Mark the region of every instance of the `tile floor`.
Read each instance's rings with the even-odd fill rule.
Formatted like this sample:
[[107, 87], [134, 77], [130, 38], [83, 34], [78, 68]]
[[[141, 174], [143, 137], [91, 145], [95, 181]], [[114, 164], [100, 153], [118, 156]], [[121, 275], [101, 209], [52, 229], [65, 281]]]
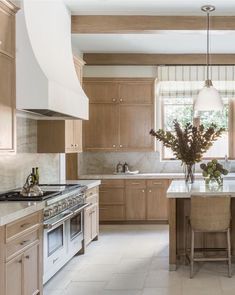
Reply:
[[100, 236], [99, 241], [92, 242], [85, 255], [75, 257], [45, 285], [44, 291], [44, 295], [155, 295], [235, 295], [235, 268], [233, 278], [227, 278], [227, 268], [225, 263], [206, 263], [200, 266], [200, 270], [193, 279], [189, 279], [189, 270], [187, 266], [182, 266], [175, 272], [168, 272], [168, 226], [164, 225], [108, 225], [100, 227]]

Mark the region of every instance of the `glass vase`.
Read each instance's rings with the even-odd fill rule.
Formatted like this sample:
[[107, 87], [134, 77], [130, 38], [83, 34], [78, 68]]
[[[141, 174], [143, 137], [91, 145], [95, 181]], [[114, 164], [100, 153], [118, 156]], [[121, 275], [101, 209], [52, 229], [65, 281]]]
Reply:
[[190, 184], [191, 182], [191, 184], [194, 183], [195, 177], [195, 164], [193, 163], [194, 164], [189, 164], [183, 163], [184, 168], [185, 182]]

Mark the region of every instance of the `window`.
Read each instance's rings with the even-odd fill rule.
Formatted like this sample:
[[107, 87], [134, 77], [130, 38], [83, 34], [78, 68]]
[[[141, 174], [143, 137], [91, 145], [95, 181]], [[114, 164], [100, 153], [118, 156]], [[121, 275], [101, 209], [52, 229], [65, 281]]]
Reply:
[[[229, 118], [230, 110], [233, 104], [229, 104], [229, 98], [223, 97], [224, 104], [224, 108], [223, 112], [200, 112], [200, 124], [203, 124], [206, 128], [211, 123], [215, 123], [219, 127], [225, 128], [225, 132], [223, 134], [213, 145], [210, 149], [205, 155], [205, 158], [210, 158], [214, 157], [219, 158], [224, 158], [225, 155], [229, 155], [229, 134], [230, 130], [229, 125]], [[173, 120], [177, 119], [180, 124], [184, 125], [189, 122], [193, 123], [193, 98], [185, 96], [181, 98], [178, 95], [177, 97], [164, 95], [161, 99], [162, 107], [162, 125], [163, 129], [169, 131], [173, 131]], [[163, 147], [162, 150], [162, 158], [166, 160], [169, 159], [175, 159], [170, 149]]]

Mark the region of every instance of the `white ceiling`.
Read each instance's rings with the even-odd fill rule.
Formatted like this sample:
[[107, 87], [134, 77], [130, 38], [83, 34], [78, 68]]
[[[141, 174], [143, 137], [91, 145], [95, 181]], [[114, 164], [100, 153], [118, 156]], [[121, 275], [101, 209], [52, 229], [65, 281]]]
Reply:
[[[72, 35], [72, 42], [74, 47], [81, 52], [90, 53], [206, 53], [206, 36], [205, 32], [189, 32], [181, 33], [174, 31], [169, 31], [171, 32], [156, 34], [88, 34]], [[229, 31], [225, 32], [213, 32], [211, 35], [211, 45], [210, 43], [211, 53], [235, 53], [235, 31]]]
[[[72, 38], [73, 45], [78, 51], [90, 53], [205, 53], [206, 49], [206, 41], [205, 32], [189, 32], [170, 31], [166, 32], [160, 32], [157, 34], [89, 34], [73, 35]], [[235, 15], [235, 0], [210, 0], [209, 2], [204, 0], [63, 0], [66, 2], [73, 14], [90, 15], [94, 14], [103, 15], [107, 14], [114, 15], [145, 15], [205, 15], [201, 12], [200, 7], [208, 3], [216, 6], [216, 14], [221, 15]], [[235, 53], [235, 31], [220, 32], [211, 32], [211, 51], [215, 53]]]
[[74, 14], [99, 14], [106, 15], [104, 14], [119, 15], [136, 15], [134, 14], [148, 15], [201, 15], [200, 7], [208, 3], [216, 6], [216, 10], [215, 14], [224, 15], [231, 15], [235, 14], [235, 0], [212, 0], [208, 1], [202, 0], [64, 0]]

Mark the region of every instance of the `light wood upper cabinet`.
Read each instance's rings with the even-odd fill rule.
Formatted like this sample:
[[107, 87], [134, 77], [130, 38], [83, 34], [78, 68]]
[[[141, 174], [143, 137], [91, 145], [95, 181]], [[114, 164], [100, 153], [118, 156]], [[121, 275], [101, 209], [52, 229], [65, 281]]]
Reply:
[[127, 78], [123, 79], [115, 78], [86, 78], [84, 81], [84, 88], [86, 93], [90, 100], [90, 116], [88, 121], [84, 123], [84, 149], [96, 151], [144, 151], [154, 151], [154, 141], [149, 134], [150, 129], [154, 127], [154, 79], [138, 78]]
[[138, 150], [151, 150], [153, 146], [153, 138], [149, 134], [150, 129], [154, 126], [152, 124], [153, 118], [153, 105], [128, 105], [122, 104], [124, 105], [120, 105], [120, 148], [123, 150], [134, 150], [138, 147]]
[[114, 103], [118, 102], [119, 94], [119, 84], [114, 81], [111, 81], [103, 79], [95, 80], [91, 79], [85, 79], [84, 84], [84, 90], [89, 99], [90, 104], [91, 103]]
[[[15, 9], [12, 4], [7, 5], [7, 3], [3, 4], [2, 0], [1, 2], [0, 0], [0, 52], [9, 55], [13, 57], [15, 56], [15, 19], [14, 14], [16, 10]], [[10, 6], [11, 7], [13, 8], [11, 10]]]
[[118, 135], [119, 131], [117, 121], [118, 123], [118, 107], [114, 104], [95, 104], [91, 103], [89, 106], [89, 121], [84, 121], [84, 150], [93, 150], [94, 148], [97, 150], [112, 150], [117, 148], [119, 140]]
[[149, 81], [143, 81], [137, 79], [137, 81], [129, 81], [131, 82], [125, 81], [121, 82], [119, 86], [119, 101], [124, 104], [153, 104], [154, 88], [153, 82], [151, 80]]
[[0, 151], [14, 151], [15, 147], [15, 87], [14, 66], [14, 60], [6, 55], [0, 53]]

